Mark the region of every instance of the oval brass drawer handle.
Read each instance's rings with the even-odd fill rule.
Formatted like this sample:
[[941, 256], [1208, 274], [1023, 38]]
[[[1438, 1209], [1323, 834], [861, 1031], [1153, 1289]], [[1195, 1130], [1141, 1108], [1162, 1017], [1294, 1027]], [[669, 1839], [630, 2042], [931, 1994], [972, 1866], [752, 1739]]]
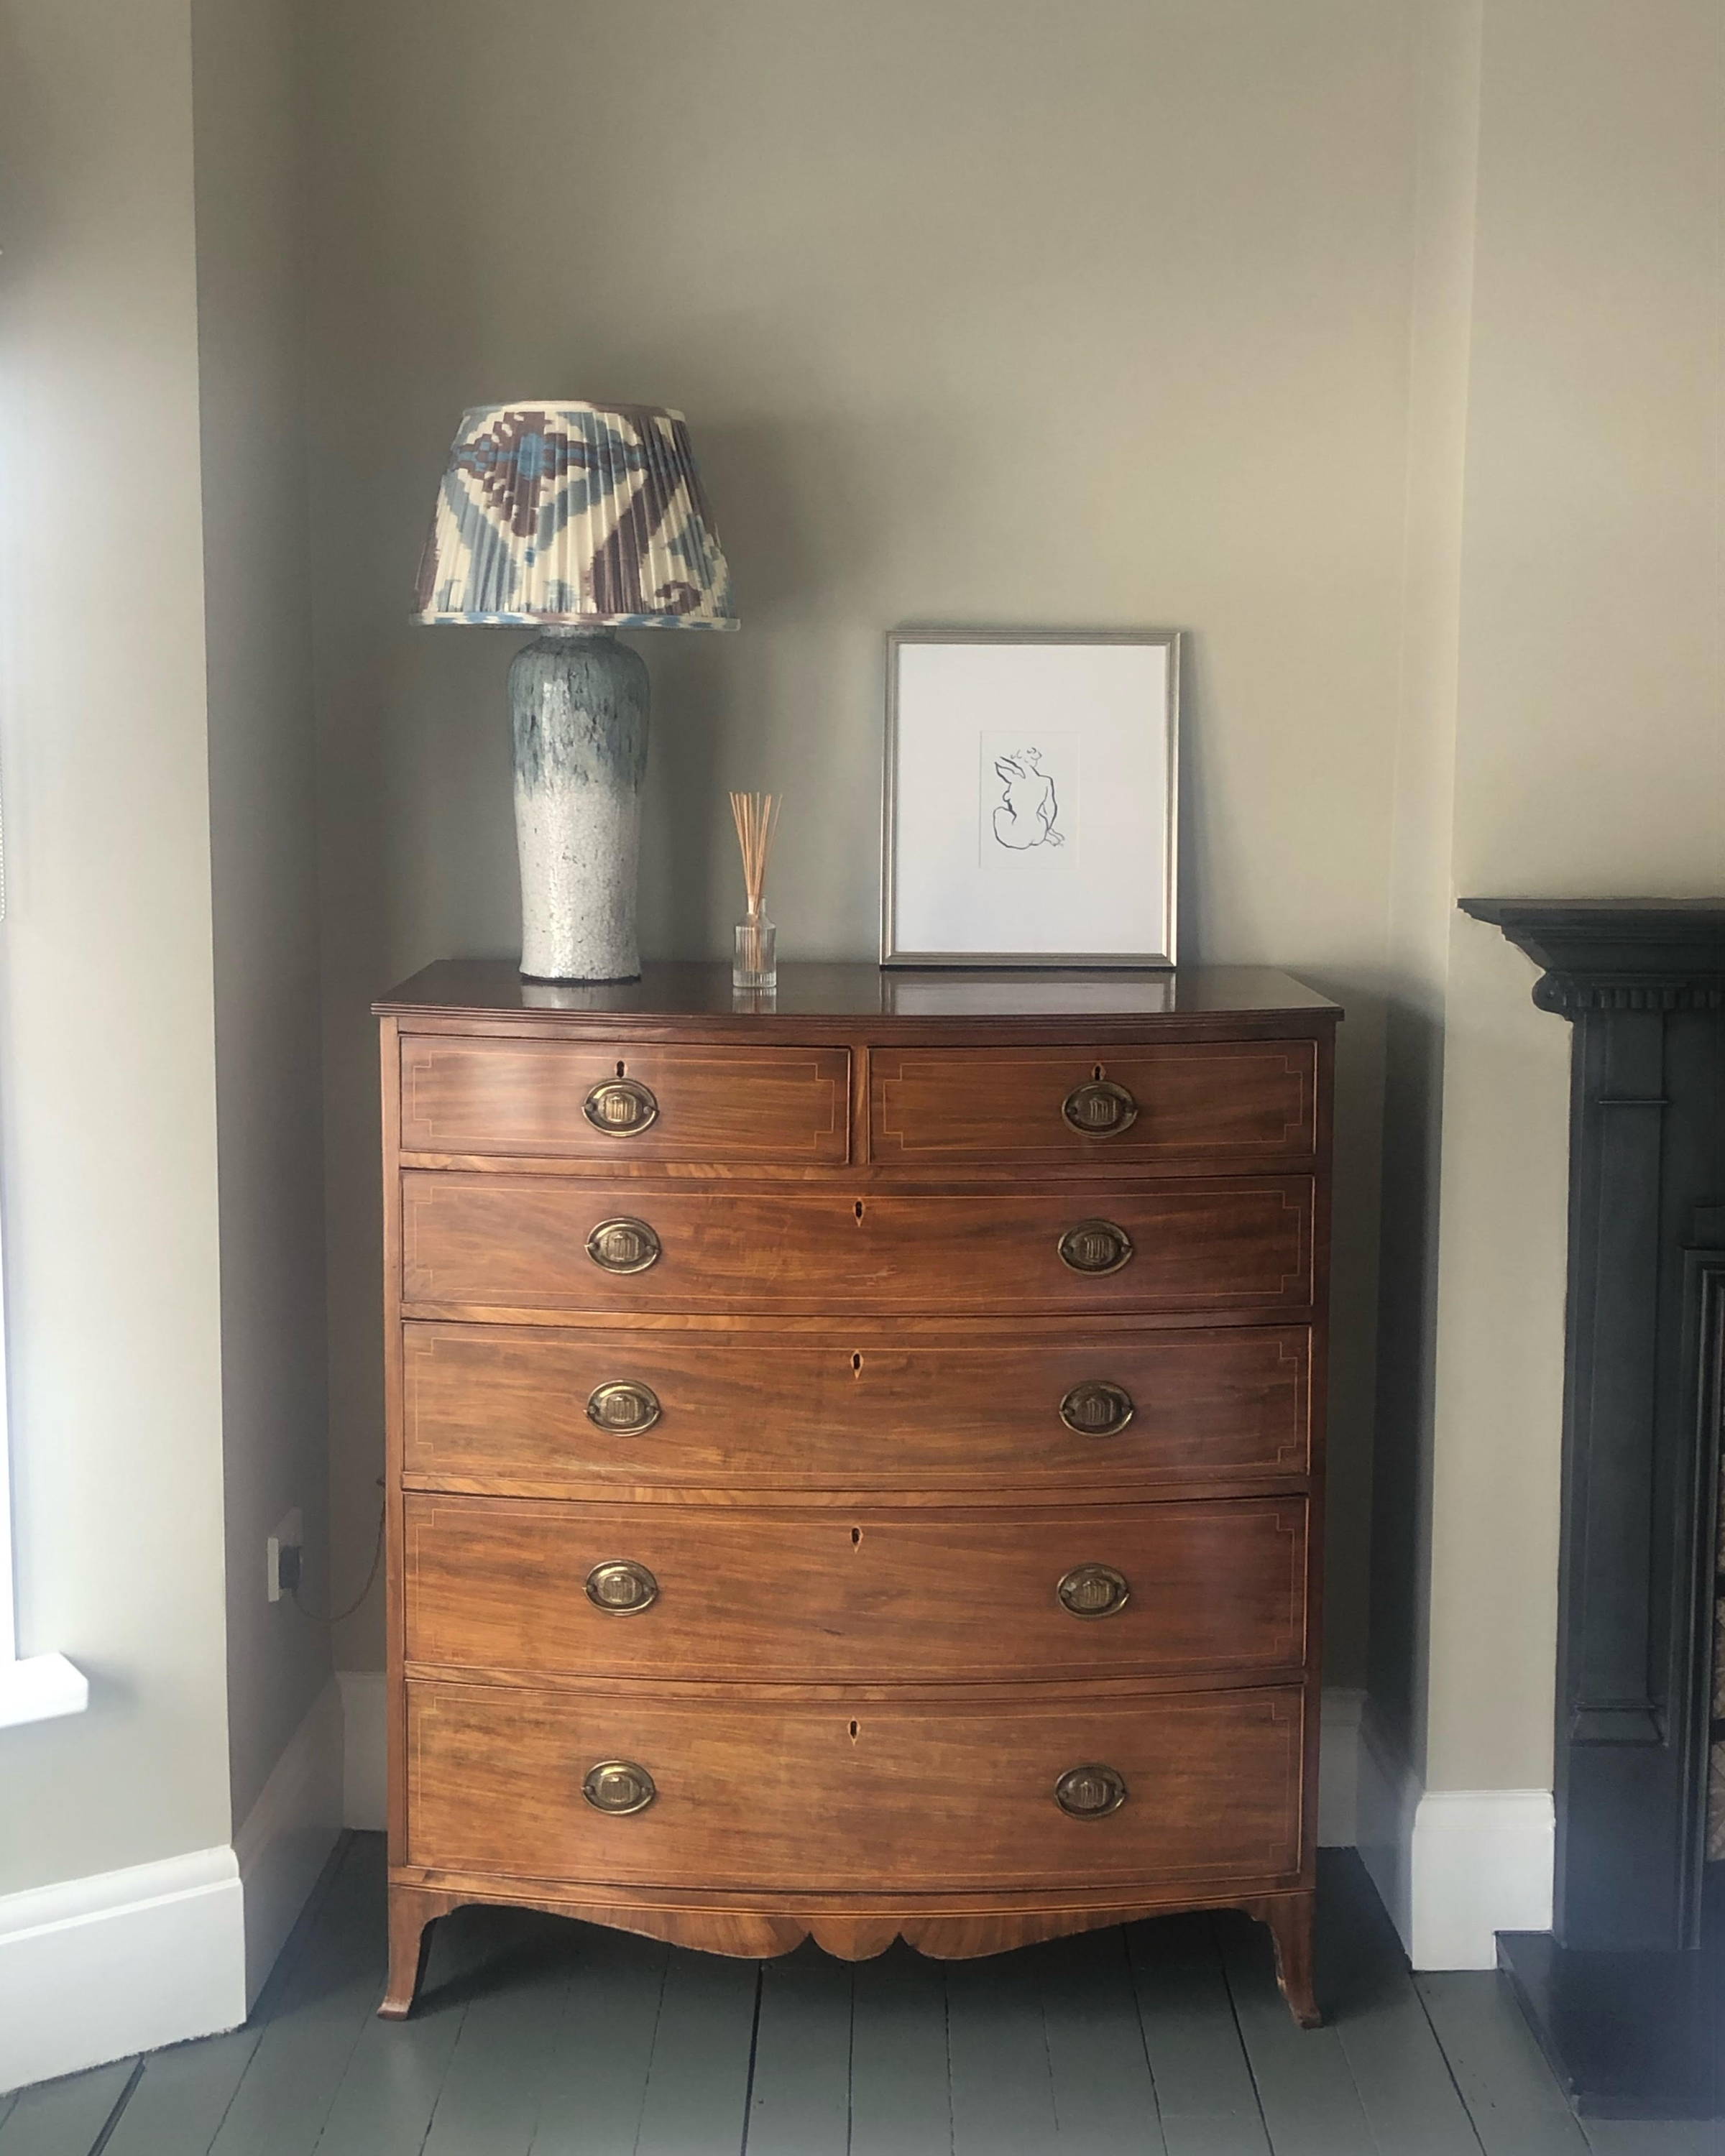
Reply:
[[1063, 1397], [1059, 1409], [1061, 1422], [1074, 1433], [1089, 1436], [1108, 1436], [1119, 1433], [1132, 1420], [1136, 1405], [1130, 1394], [1119, 1385], [1106, 1381], [1091, 1379], [1072, 1387]]
[[658, 1580], [647, 1567], [634, 1560], [614, 1560], [597, 1564], [586, 1577], [585, 1588], [587, 1597], [596, 1607], [610, 1614], [629, 1614], [646, 1610], [659, 1597]]
[[661, 1255], [661, 1242], [651, 1225], [635, 1218], [622, 1217], [603, 1220], [593, 1228], [586, 1243], [588, 1255], [602, 1269], [615, 1274], [629, 1274], [644, 1271], [654, 1265]]
[[1099, 1563], [1088, 1563], [1070, 1568], [1059, 1581], [1056, 1592], [1060, 1604], [1068, 1612], [1080, 1617], [1092, 1618], [1111, 1615], [1123, 1608], [1130, 1599], [1130, 1586], [1125, 1576], [1112, 1567]]
[[1084, 1135], [1105, 1136], [1122, 1133], [1136, 1121], [1140, 1106], [1128, 1089], [1111, 1081], [1101, 1080], [1084, 1082], [1068, 1093], [1062, 1104], [1062, 1115], [1070, 1128]]
[[624, 1815], [642, 1812], [655, 1801], [657, 1793], [654, 1779], [644, 1766], [619, 1758], [598, 1762], [588, 1769], [583, 1781], [583, 1794], [587, 1802], [597, 1810], [610, 1815]]
[[617, 1434], [639, 1434], [650, 1429], [660, 1420], [662, 1410], [660, 1400], [650, 1387], [637, 1380], [620, 1380], [601, 1384], [590, 1394], [585, 1408], [588, 1419], [603, 1430]]
[[1070, 1270], [1090, 1276], [1110, 1275], [1123, 1267], [1135, 1255], [1132, 1242], [1126, 1230], [1113, 1222], [1101, 1219], [1081, 1221], [1066, 1230], [1057, 1245], [1060, 1260]]
[[583, 1103], [583, 1115], [593, 1128], [608, 1136], [624, 1137], [642, 1133], [659, 1117], [659, 1104], [649, 1087], [634, 1080], [622, 1078], [604, 1081], [590, 1088]]
[[1054, 1794], [1059, 1807], [1071, 1818], [1086, 1820], [1105, 1817], [1121, 1808], [1129, 1794], [1123, 1777], [1115, 1769], [1105, 1764], [1086, 1763], [1066, 1770], [1055, 1783]]

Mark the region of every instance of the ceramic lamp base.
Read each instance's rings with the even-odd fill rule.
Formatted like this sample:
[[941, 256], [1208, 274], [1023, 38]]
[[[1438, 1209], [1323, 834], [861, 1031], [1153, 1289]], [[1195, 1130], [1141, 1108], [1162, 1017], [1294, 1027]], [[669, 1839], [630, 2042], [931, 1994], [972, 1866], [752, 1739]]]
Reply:
[[640, 791], [648, 746], [649, 690], [645, 663], [606, 630], [547, 630], [516, 654], [508, 675], [514, 748], [514, 792], [522, 908], [521, 976], [544, 982], [622, 982], [639, 977], [637, 903]]

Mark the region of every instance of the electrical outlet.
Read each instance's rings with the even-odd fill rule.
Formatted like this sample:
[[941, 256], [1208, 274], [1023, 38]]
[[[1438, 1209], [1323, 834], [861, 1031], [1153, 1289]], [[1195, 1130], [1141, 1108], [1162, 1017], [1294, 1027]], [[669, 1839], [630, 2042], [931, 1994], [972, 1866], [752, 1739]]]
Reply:
[[270, 1603], [279, 1602], [299, 1584], [304, 1534], [302, 1512], [296, 1507], [284, 1517], [266, 1540], [266, 1597]]

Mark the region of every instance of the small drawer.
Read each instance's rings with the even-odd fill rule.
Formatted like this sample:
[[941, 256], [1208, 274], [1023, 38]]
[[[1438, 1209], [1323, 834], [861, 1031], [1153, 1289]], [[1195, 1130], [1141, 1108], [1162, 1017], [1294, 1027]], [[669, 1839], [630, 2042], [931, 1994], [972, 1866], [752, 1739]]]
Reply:
[[521, 1494], [626, 1494], [634, 1488], [917, 1492], [1081, 1491], [1086, 1485], [1174, 1485], [1303, 1473], [1308, 1465], [1311, 1346], [1306, 1327], [1243, 1326], [1176, 1332], [981, 1337], [911, 1343], [878, 1325], [861, 1324], [809, 1345], [720, 1332], [531, 1327], [411, 1322], [403, 1327], [403, 1471], [411, 1482]]
[[600, 1695], [410, 1682], [407, 1712], [408, 1861], [424, 1868], [557, 1882], [850, 1892], [1286, 1881], [1300, 1869], [1302, 1699], [1298, 1689], [1071, 1698], [1043, 1704], [773, 1702], [737, 1691], [700, 1702], [654, 1694], [649, 1686]]
[[408, 1153], [569, 1158], [603, 1162], [711, 1162], [716, 1163], [843, 1164], [849, 1153], [849, 1052], [844, 1049], [670, 1046], [580, 1042], [523, 1041], [409, 1034], [401, 1044], [401, 1150]]
[[872, 1158], [880, 1165], [1139, 1163], [1172, 1166], [1189, 1159], [1230, 1167], [1309, 1159], [1316, 1150], [1317, 1048], [1310, 1040], [1106, 1049], [874, 1050], [869, 1079]]
[[569, 1503], [409, 1494], [405, 1502], [406, 1659], [418, 1666], [506, 1671], [530, 1676], [690, 1677], [808, 1681], [1133, 1676], [1283, 1672], [1304, 1660], [1307, 1504], [1298, 1497], [1029, 1509], [822, 1510]]
[[542, 1312], [815, 1315], [916, 1312], [969, 1314], [1132, 1314], [1201, 1310], [1286, 1310], [1308, 1306], [1312, 1298], [1313, 1187], [1311, 1177], [1194, 1178], [1106, 1189], [1031, 1185], [1000, 1194], [738, 1189], [470, 1173], [409, 1171], [402, 1176], [403, 1297], [409, 1305]]

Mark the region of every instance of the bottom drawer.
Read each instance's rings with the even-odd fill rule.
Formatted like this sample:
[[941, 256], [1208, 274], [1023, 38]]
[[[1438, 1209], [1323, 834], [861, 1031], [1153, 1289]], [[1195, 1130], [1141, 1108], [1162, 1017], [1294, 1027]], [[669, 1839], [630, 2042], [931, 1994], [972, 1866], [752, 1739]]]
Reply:
[[[624, 1695], [416, 1683], [408, 1687], [408, 1861], [428, 1868], [572, 1882], [853, 1892], [1268, 1879], [1296, 1873], [1300, 1861], [1302, 1702], [1296, 1688], [1178, 1695], [1071, 1697], [1049, 1703], [770, 1700], [726, 1692], [703, 1701], [635, 1689]], [[605, 1761], [629, 1763], [650, 1777], [651, 1799], [627, 1815], [602, 1812], [583, 1795], [591, 1769]], [[1062, 1778], [1081, 1767], [1111, 1768], [1125, 1796], [1102, 1815], [1070, 1816], [1055, 1795]], [[1094, 1774], [1066, 1789], [1069, 1801], [1096, 1804], [1116, 1788]], [[614, 1799], [643, 1794], [646, 1784], [618, 1776], [609, 1784]]]

